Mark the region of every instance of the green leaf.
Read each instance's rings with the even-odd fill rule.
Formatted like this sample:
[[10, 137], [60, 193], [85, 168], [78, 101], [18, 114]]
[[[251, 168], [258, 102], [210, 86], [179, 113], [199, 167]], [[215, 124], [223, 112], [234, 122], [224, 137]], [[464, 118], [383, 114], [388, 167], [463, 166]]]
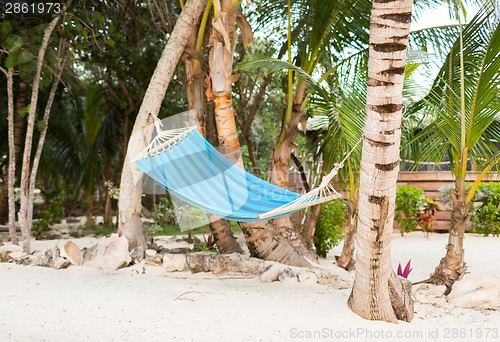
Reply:
[[7, 38], [6, 43], [7, 50], [10, 52], [13, 52], [19, 50], [22, 46], [24, 41], [22, 37], [17, 35], [11, 35]]
[[46, 77], [42, 79], [42, 83], [43, 87], [47, 89], [50, 86], [51, 82], [50, 78], [49, 78]]
[[18, 64], [19, 62], [19, 54], [20, 54], [18, 49], [14, 50], [11, 50], [5, 62], [5, 66], [8, 68], [12, 68]]
[[19, 55], [18, 60], [19, 64], [23, 64], [28, 62], [32, 60], [33, 60], [33, 54], [27, 50], [22, 50]]
[[45, 126], [45, 124], [46, 124], [44, 120], [38, 120], [37, 123], [37, 128], [39, 131], [40, 132], [42, 131]]
[[30, 109], [30, 105], [26, 105], [28, 106], [18, 109], [17, 113], [23, 118], [28, 114]]
[[0, 24], [0, 34], [1, 32], [2, 36], [6, 36], [10, 34], [12, 32], [12, 28], [10, 23], [9, 21], [5, 21], [1, 23]]
[[99, 13], [95, 13], [95, 16], [100, 24], [103, 24], [105, 22], [105, 18]]
[[19, 65], [19, 74], [21, 79], [25, 82], [29, 83], [32, 81], [36, 67], [36, 63], [32, 60], [32, 61]]
[[115, 42], [112, 38], [108, 38], [107, 42], [109, 46], [113, 47], [115, 46]]

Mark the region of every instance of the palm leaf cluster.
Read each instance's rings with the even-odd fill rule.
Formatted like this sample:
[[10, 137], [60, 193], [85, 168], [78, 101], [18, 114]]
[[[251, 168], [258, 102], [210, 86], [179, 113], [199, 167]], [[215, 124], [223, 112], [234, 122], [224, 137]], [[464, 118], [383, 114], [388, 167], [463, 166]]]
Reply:
[[[463, 56], [464, 74], [463, 83], [464, 95], [461, 94], [460, 41], [456, 40], [429, 92], [423, 99], [410, 108], [410, 112], [427, 116], [430, 122], [426, 127], [416, 133], [407, 146], [406, 154], [417, 162], [432, 161], [439, 163], [449, 159], [454, 176], [459, 176], [466, 162], [475, 169], [482, 169], [496, 160], [498, 153], [500, 101], [499, 97], [500, 77], [500, 32], [499, 21], [494, 15], [494, 7], [488, 2], [463, 30]], [[464, 102], [463, 112], [461, 106], [462, 98]]]

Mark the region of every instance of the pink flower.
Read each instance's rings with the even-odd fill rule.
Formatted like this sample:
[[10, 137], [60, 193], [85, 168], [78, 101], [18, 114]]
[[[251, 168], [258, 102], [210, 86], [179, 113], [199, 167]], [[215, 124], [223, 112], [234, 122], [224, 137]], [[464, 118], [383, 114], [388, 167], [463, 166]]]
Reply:
[[401, 263], [398, 264], [397, 275], [402, 277], [406, 279], [408, 278], [408, 276], [412, 270], [410, 267], [411, 262], [411, 258], [406, 265], [404, 271], [402, 269]]

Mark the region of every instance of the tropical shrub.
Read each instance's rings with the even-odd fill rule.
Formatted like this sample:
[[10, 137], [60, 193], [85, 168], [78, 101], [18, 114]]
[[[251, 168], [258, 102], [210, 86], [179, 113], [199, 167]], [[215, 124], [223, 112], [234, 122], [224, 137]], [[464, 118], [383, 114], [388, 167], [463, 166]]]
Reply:
[[424, 202], [424, 206], [422, 210], [418, 214], [418, 225], [428, 236], [428, 233], [434, 231], [432, 224], [435, 219], [434, 217], [437, 210], [438, 210], [438, 206], [437, 201], [431, 198], [425, 198]]
[[480, 185], [474, 197], [474, 202], [480, 202], [481, 204], [474, 212], [471, 217], [473, 232], [482, 234], [486, 236], [491, 235], [500, 235], [500, 183], [486, 183]]
[[58, 193], [52, 198], [48, 207], [44, 210], [38, 213], [39, 218], [33, 221], [33, 228], [32, 232], [36, 239], [39, 240], [43, 238], [44, 233], [48, 232], [53, 226], [56, 222], [60, 222], [65, 216], [65, 212], [64, 203], [66, 198], [66, 194], [64, 190]]
[[165, 197], [161, 197], [158, 203], [154, 205], [152, 211], [154, 221], [155, 220], [156, 224], [162, 227], [168, 225], [176, 225], [176, 220], [174, 207], [170, 197], [166, 196]]
[[343, 237], [343, 228], [347, 218], [348, 210], [343, 200], [336, 200], [323, 204], [322, 207], [320, 216], [316, 225], [313, 241], [317, 254], [322, 257], [326, 257], [327, 253], [335, 246], [337, 245]]
[[398, 186], [396, 194], [396, 205], [395, 220], [398, 222], [401, 234], [407, 233], [415, 230], [419, 225], [419, 214], [425, 206], [424, 196], [425, 192], [419, 188], [411, 186]]

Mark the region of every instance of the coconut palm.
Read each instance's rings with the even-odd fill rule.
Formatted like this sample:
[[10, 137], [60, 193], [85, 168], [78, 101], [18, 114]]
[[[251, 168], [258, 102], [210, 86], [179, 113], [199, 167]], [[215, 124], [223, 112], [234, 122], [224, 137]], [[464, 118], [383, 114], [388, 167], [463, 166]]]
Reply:
[[411, 286], [401, 281], [392, 270], [390, 260], [390, 246], [395, 205], [396, 184], [398, 171], [401, 133], [402, 111], [402, 96], [408, 39], [412, 8], [412, 0], [386, 2], [373, 2], [370, 29], [370, 45], [368, 65], [368, 83], [366, 101], [366, 114], [363, 131], [363, 145], [360, 172], [359, 211], [356, 240], [357, 250], [355, 279], [348, 305], [355, 313], [367, 319], [395, 322], [399, 319], [409, 321], [413, 318], [413, 303], [411, 297]]
[[[430, 116], [431, 122], [410, 141], [408, 152], [416, 161], [433, 161], [438, 163], [448, 159], [451, 163], [451, 171], [455, 179], [455, 189], [450, 192], [453, 206], [448, 246], [446, 254], [431, 277], [433, 283], [446, 285], [448, 293], [452, 286], [465, 272], [463, 243], [466, 221], [469, 215], [469, 209], [473, 196], [484, 176], [500, 162], [500, 152], [495, 144], [500, 138], [499, 120], [500, 104], [498, 91], [500, 84], [500, 31], [499, 20], [495, 15], [494, 4], [487, 2], [464, 28], [448, 55], [428, 95], [410, 110], [414, 112], [424, 112]], [[475, 170], [483, 172], [469, 189], [466, 185], [465, 180], [469, 165]]]
[[[321, 64], [325, 61], [339, 62], [346, 50], [352, 49], [356, 50], [367, 41], [367, 31], [370, 8], [369, 1], [360, 0], [348, 3], [332, 1], [310, 0], [308, 1], [289, 1], [288, 7], [289, 13], [285, 12], [286, 8], [281, 4], [269, 4], [259, 13], [268, 31], [279, 26], [286, 27], [283, 18], [289, 18], [287, 35], [290, 42], [288, 53], [288, 64], [295, 60], [294, 64], [301, 68], [309, 75], [319, 71], [321, 66], [330, 69], [327, 63]], [[298, 126], [300, 122], [305, 122], [306, 116], [305, 110], [307, 86], [302, 77], [293, 78], [293, 74], [289, 69], [289, 78], [287, 88], [286, 102], [288, 106], [282, 117], [281, 131], [276, 141], [276, 145], [273, 151], [271, 172], [271, 181], [278, 186], [284, 187], [288, 186], [288, 172], [290, 164], [290, 155], [295, 146], [294, 141], [298, 132]], [[275, 220], [275, 226], [287, 237], [293, 236], [290, 218], [286, 218]], [[297, 48], [296, 52], [292, 52], [292, 45]]]

